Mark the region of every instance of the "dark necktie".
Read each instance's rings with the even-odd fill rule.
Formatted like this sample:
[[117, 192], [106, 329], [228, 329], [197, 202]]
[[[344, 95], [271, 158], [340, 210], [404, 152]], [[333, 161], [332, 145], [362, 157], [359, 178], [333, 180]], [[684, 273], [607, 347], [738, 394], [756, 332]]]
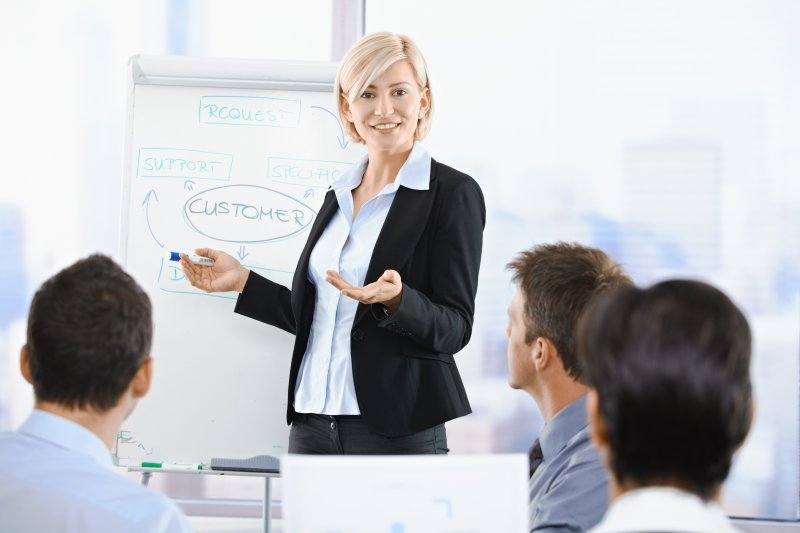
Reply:
[[534, 473], [543, 460], [543, 456], [541, 447], [539, 439], [537, 438], [532, 446], [529, 450], [529, 477], [532, 477]]

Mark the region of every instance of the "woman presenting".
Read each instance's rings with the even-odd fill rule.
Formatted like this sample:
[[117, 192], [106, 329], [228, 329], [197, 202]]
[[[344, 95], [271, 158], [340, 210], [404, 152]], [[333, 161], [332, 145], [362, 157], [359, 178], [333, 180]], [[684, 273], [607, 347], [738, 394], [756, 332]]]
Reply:
[[191, 284], [208, 292], [239, 291], [236, 312], [296, 334], [289, 379], [287, 421], [291, 424], [289, 453], [318, 454], [447, 454], [445, 422], [472, 412], [453, 355], [467, 344], [471, 334], [486, 211], [481, 189], [472, 178], [433, 160], [420, 143], [430, 128], [433, 99], [425, 60], [409, 38], [391, 33], [376, 33], [360, 39], [342, 60], [335, 85], [340, 118], [351, 140], [366, 144], [368, 155], [333, 183], [314, 222], [296, 268], [291, 290], [248, 270], [226, 252], [200, 248], [196, 253], [215, 259], [214, 267], [197, 266], [183, 257], [181, 264]]

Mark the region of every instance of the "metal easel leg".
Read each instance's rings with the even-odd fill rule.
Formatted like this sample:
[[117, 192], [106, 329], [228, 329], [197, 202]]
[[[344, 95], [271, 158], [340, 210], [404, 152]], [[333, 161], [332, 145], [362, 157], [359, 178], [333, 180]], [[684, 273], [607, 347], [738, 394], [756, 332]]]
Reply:
[[265, 491], [263, 507], [263, 517], [264, 533], [270, 533], [271, 529], [271, 477], [265, 477]]
[[140, 478], [140, 482], [143, 486], [147, 487], [151, 477], [152, 477], [152, 472], [151, 472], [143, 471], [145, 472], [141, 472]]

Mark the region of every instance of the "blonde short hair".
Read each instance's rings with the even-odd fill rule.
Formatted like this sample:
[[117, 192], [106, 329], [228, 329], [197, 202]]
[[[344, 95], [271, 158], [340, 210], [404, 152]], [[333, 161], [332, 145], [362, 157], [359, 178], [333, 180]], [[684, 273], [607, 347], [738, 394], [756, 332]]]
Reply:
[[358, 143], [365, 144], [364, 140], [357, 132], [353, 124], [345, 118], [343, 104], [345, 97], [350, 104], [391, 66], [398, 61], [407, 61], [413, 70], [416, 82], [420, 90], [428, 89], [429, 108], [424, 117], [418, 120], [415, 136], [415, 140], [422, 140], [430, 130], [433, 107], [433, 97], [426, 63], [420, 51], [414, 42], [406, 36], [389, 32], [380, 32], [365, 36], [352, 47], [342, 60], [338, 70], [334, 90], [337, 97], [338, 112], [345, 131], [350, 139]]

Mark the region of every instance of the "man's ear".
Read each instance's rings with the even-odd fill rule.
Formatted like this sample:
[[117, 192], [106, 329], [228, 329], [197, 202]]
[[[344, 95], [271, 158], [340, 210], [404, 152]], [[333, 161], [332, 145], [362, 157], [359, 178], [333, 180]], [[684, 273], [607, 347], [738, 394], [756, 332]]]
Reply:
[[541, 372], [557, 361], [560, 362], [557, 350], [551, 340], [545, 337], [537, 337], [533, 342], [531, 354], [532, 354], [533, 363], [537, 371]]
[[147, 357], [140, 365], [132, 381], [131, 390], [134, 398], [141, 398], [147, 394], [151, 386], [153, 367], [153, 361], [152, 357]]
[[30, 366], [30, 356], [27, 344], [22, 346], [20, 353], [20, 369], [22, 374], [24, 378], [28, 383], [32, 384], [32, 378]]
[[599, 398], [596, 389], [590, 389], [587, 395], [587, 412], [589, 424], [589, 430], [591, 439], [595, 446], [602, 451], [608, 450], [609, 445], [609, 439], [607, 427], [601, 413], [600, 409]]

